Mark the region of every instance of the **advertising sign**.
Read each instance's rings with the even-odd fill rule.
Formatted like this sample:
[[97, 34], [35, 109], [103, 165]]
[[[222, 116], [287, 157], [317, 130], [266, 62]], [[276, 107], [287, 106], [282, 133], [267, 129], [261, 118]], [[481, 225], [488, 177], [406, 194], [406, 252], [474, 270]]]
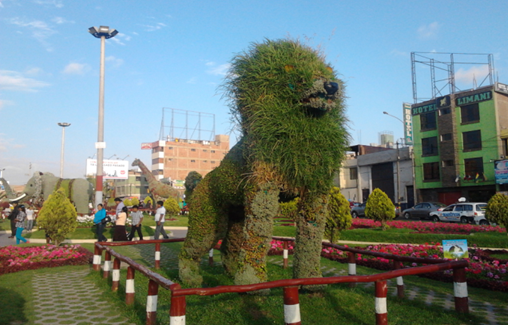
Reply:
[[412, 123], [411, 104], [407, 103], [403, 103], [403, 109], [404, 129], [404, 134], [405, 144], [408, 145], [412, 145], [413, 143], [413, 136]]
[[[125, 160], [103, 160], [103, 175], [104, 179], [128, 179], [128, 172], [129, 162]], [[86, 176], [96, 176], [97, 170], [97, 159], [87, 159], [86, 170]]]
[[173, 187], [179, 189], [183, 189], [185, 188], [184, 186], [184, 182], [186, 181], [182, 180], [174, 180], [173, 183]]
[[469, 258], [468, 252], [467, 241], [466, 239], [460, 239], [458, 240], [443, 240], [442, 242], [444, 258], [453, 259]]
[[508, 160], [499, 160], [495, 161], [495, 176], [496, 184], [508, 184]]
[[152, 149], [152, 143], [142, 143], [141, 146], [141, 150], [147, 150]]

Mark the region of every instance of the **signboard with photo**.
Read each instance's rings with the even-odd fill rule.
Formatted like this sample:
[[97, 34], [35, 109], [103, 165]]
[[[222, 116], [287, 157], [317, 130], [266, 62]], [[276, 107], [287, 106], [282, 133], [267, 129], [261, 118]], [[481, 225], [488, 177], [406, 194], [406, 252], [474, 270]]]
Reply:
[[[129, 162], [126, 160], [103, 160], [103, 179], [128, 179], [128, 174]], [[95, 177], [97, 172], [97, 159], [87, 159], [86, 170], [86, 175]]]
[[467, 258], [469, 257], [468, 252], [467, 240], [465, 239], [460, 239], [458, 240], [443, 240], [442, 242], [444, 258], [451, 259], [458, 259]]

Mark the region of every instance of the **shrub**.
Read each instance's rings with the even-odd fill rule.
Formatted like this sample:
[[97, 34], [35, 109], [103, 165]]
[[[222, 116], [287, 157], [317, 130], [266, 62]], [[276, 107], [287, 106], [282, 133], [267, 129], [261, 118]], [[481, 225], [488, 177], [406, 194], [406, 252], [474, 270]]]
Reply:
[[294, 221], [297, 215], [297, 206], [299, 201], [298, 197], [288, 202], [283, 202], [279, 203], [280, 211], [280, 215], [284, 218]]
[[124, 199], [123, 202], [125, 206], [131, 206], [133, 205], [131, 200], [128, 198], [126, 199]]
[[137, 198], [133, 198], [132, 200], [131, 198], [131, 204], [134, 205], [139, 205], [139, 200]]
[[195, 188], [202, 179], [202, 175], [195, 171], [192, 171], [186, 176], [184, 184], [185, 188], [185, 199], [188, 201], [192, 195], [192, 193]]
[[328, 212], [324, 235], [325, 239], [327, 239], [332, 243], [337, 242], [340, 236], [340, 231], [351, 228], [352, 222], [352, 218], [350, 212], [350, 206], [348, 201], [340, 191], [339, 187], [333, 187], [330, 191], [329, 200], [327, 211]]
[[489, 200], [486, 209], [486, 216], [490, 222], [494, 222], [501, 225], [507, 229], [508, 225], [508, 198], [505, 194], [497, 193]]
[[67, 234], [74, 232], [77, 226], [76, 211], [75, 207], [66, 196], [63, 188], [61, 188], [51, 194], [47, 200], [45, 201], [37, 219], [38, 227], [44, 229], [47, 235], [54, 245], [58, 246], [65, 238]]
[[151, 197], [150, 196], [146, 196], [144, 200], [143, 201], [145, 206], [149, 204], [151, 206], [153, 206], [153, 201]]
[[180, 211], [180, 208], [176, 200], [175, 199], [170, 197], [164, 201], [164, 207], [166, 210], [166, 214], [171, 215], [178, 215]]
[[366, 217], [381, 222], [382, 228], [385, 231], [388, 227], [386, 222], [390, 220], [395, 218], [395, 207], [393, 203], [383, 191], [376, 187], [369, 196], [366, 204], [365, 213]]

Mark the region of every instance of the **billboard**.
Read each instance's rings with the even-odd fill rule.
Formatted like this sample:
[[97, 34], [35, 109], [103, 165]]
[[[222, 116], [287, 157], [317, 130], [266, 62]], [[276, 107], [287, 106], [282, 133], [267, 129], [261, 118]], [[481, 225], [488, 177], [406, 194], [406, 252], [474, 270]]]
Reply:
[[508, 160], [496, 160], [495, 163], [495, 176], [496, 184], [508, 184]]
[[[128, 179], [128, 172], [129, 162], [126, 160], [103, 160], [103, 175], [104, 179]], [[86, 175], [95, 177], [97, 172], [97, 159], [87, 159], [86, 168]]]
[[152, 143], [141, 143], [141, 150], [147, 150], [152, 149]]

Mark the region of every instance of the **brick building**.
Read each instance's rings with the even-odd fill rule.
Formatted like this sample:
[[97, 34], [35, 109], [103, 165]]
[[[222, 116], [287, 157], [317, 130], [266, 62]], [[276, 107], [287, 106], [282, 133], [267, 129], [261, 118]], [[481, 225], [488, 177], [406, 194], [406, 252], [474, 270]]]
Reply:
[[209, 172], [219, 165], [223, 158], [228, 152], [230, 147], [228, 135], [216, 135], [214, 141], [196, 140], [184, 139], [176, 138], [165, 141], [157, 141], [152, 143], [152, 173], [160, 179], [165, 178], [169, 178], [174, 181], [176, 186], [180, 186], [189, 172], [195, 171], [204, 176]]

